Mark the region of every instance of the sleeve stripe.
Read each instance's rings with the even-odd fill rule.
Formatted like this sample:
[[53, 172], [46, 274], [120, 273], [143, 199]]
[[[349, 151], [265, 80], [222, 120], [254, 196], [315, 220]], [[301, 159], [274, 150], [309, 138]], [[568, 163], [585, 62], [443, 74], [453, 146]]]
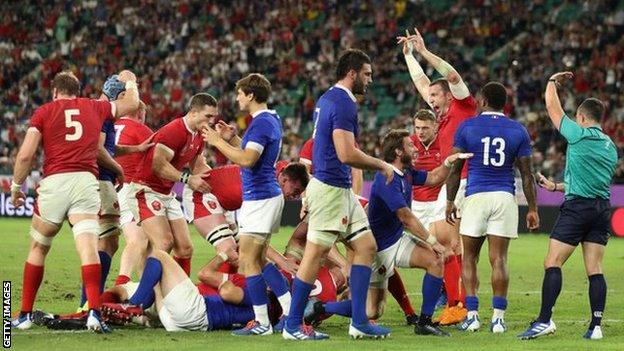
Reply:
[[300, 161], [301, 163], [311, 165], [312, 163], [312, 161], [311, 160], [306, 158], [300, 157], [299, 159], [299, 163]]
[[246, 149], [251, 149], [256, 151], [261, 154], [262, 154], [263, 150], [264, 150], [264, 146], [258, 143], [250, 141], [246, 145]]
[[157, 143], [156, 147], [157, 146], [166, 151], [172, 155], [176, 155], [175, 154], [174, 150], [173, 150], [167, 146], [161, 143]]

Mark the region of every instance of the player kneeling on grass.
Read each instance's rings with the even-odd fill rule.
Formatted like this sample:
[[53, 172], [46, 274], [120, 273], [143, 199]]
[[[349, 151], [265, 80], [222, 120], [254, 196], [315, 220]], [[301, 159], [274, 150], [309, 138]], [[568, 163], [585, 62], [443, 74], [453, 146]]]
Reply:
[[[415, 334], [449, 336], [449, 334], [434, 326], [431, 319], [436, 303], [441, 291], [444, 261], [444, 247], [438, 243], [436, 237], [431, 235], [411, 211], [411, 193], [413, 185], [435, 186], [445, 181], [452, 163], [458, 159], [471, 157], [471, 154], [455, 154], [448, 157], [443, 165], [429, 172], [423, 171], [416, 171], [411, 168], [412, 160], [416, 149], [407, 130], [393, 130], [384, 137], [382, 144], [383, 160], [393, 165], [395, 174], [392, 181], [388, 184], [384, 175], [377, 173], [372, 187], [369, 208], [369, 220], [378, 249], [372, 268], [373, 272], [369, 286], [367, 304], [367, 313], [369, 318], [376, 319], [382, 315], [385, 303], [388, 280], [394, 271], [395, 263], [401, 262], [403, 266], [424, 268], [427, 272], [423, 280], [423, 299], [420, 318], [415, 327]], [[351, 301], [331, 302], [323, 306], [315, 305], [313, 314], [332, 313], [351, 317]], [[427, 243], [426, 245], [416, 243], [413, 238], [417, 238]], [[403, 234], [405, 227], [412, 235]]]

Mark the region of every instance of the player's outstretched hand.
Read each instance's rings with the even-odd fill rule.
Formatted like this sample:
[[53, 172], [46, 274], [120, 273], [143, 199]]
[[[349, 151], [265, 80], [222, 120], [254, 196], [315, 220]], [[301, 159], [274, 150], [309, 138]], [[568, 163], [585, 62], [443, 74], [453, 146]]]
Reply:
[[16, 190], [18, 191], [12, 191], [11, 194], [11, 201], [12, 205], [16, 208], [18, 208], [24, 205], [26, 199], [25, 194], [20, 190]]
[[209, 172], [205, 172], [207, 173], [199, 174], [195, 174], [190, 176], [188, 182], [189, 187], [193, 190], [198, 191], [202, 193], [208, 193], [212, 190], [211, 189], [210, 185], [202, 178], [209, 176]]
[[406, 36], [398, 36], [397, 39], [397, 44], [402, 44], [403, 46], [403, 52], [404, 56], [412, 55], [413, 51], [413, 42], [409, 40], [410, 34], [409, 35], [409, 30], [406, 30]]
[[565, 71], [563, 72], [559, 72], [552, 75], [549, 79], [550, 80], [554, 80], [557, 84], [557, 85], [561, 86], [566, 80], [571, 79], [575, 76], [574, 75], [573, 73], [569, 71]]
[[547, 178], [542, 174], [538, 172], [537, 171], [536, 178], [536, 179], [538, 186], [550, 191], [555, 191], [556, 184], [552, 181]]
[[529, 211], [526, 216], [527, 226], [528, 229], [532, 231], [536, 230], [539, 228], [540, 222], [539, 216], [537, 211]]
[[383, 168], [380, 171], [385, 178], [386, 178], [386, 184], [390, 184], [392, 181], [394, 177], [394, 168], [389, 163], [385, 162], [383, 162], [384, 164]]
[[454, 163], [459, 159], [461, 159], [465, 160], [473, 157], [475, 155], [472, 153], [456, 153], [449, 156], [445, 159], [444, 164], [448, 167]]
[[202, 132], [203, 137], [205, 142], [209, 143], [209, 144], [213, 145], [221, 139], [220, 135], [217, 131], [210, 127], [205, 127]]
[[216, 130], [223, 139], [228, 142], [236, 135], [236, 128], [228, 124], [222, 120], [219, 120], [215, 126]]
[[119, 73], [118, 79], [123, 82], [133, 81], [136, 82], [137, 80], [136, 75], [132, 72], [128, 70], [124, 70]]
[[458, 217], [457, 216], [457, 209], [454, 203], [455, 202], [447, 201], [446, 212], [446, 222], [452, 225], [455, 225], [455, 222]]

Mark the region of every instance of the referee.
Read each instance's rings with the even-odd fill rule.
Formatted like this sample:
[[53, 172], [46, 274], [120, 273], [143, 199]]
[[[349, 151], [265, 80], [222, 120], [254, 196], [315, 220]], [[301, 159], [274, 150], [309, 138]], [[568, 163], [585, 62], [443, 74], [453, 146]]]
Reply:
[[618, 158], [616, 148], [612, 141], [601, 129], [600, 122], [605, 110], [603, 103], [595, 98], [585, 99], [577, 108], [575, 121], [569, 118], [562, 109], [557, 90], [565, 80], [573, 77], [572, 72], [561, 72], [553, 75], [548, 81], [545, 93], [546, 107], [550, 118], [554, 125], [567, 140], [566, 163], [564, 178], [564, 183], [553, 183], [540, 176], [540, 185], [552, 191], [561, 191], [565, 193], [565, 201], [561, 207], [559, 216], [551, 234], [548, 252], [544, 261], [545, 273], [542, 288], [542, 297], [540, 315], [527, 331], [518, 336], [522, 339], [531, 339], [554, 332], [556, 328], [551, 318], [553, 308], [562, 286], [562, 275], [561, 268], [580, 242], [582, 246], [583, 257], [589, 282], [589, 295], [591, 310], [591, 322], [584, 337], [588, 339], [602, 339], [600, 324], [605, 305], [607, 287], [602, 271], [602, 262], [609, 235], [610, 221], [610, 186]]

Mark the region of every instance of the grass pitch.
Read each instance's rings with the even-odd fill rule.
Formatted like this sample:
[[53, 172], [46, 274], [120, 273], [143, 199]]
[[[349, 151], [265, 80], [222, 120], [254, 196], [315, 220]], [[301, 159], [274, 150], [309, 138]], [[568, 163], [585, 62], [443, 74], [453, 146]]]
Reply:
[[[547, 246], [547, 236], [526, 234], [511, 244], [509, 259], [510, 277], [509, 306], [506, 317], [509, 330], [505, 335], [493, 335], [487, 331], [487, 324], [491, 315], [491, 290], [489, 280], [489, 265], [485, 250], [480, 265], [480, 315], [485, 325], [480, 332], [464, 334], [449, 326], [452, 338], [421, 337], [413, 334], [412, 328], [406, 326], [403, 315], [395, 301], [390, 297], [386, 312], [379, 323], [392, 327], [391, 338], [380, 341], [367, 340], [353, 341], [347, 337], [348, 319], [333, 316], [318, 329], [331, 335], [331, 340], [319, 342], [288, 342], [277, 336], [247, 338], [230, 336], [227, 331], [171, 333], [162, 330], [146, 330], [138, 328], [116, 328], [113, 334], [97, 335], [86, 332], [54, 332], [44, 328], [35, 327], [27, 331], [12, 330], [12, 349], [19, 350], [217, 350], [307, 350], [324, 348], [328, 350], [563, 350], [624, 350], [624, 282], [622, 278], [624, 263], [624, 240], [612, 239], [607, 248], [604, 266], [608, 287], [607, 307], [603, 321], [604, 340], [590, 341], [582, 339], [589, 319], [588, 285], [580, 253], [574, 253], [563, 270], [564, 285], [553, 317], [559, 330], [553, 335], [530, 341], [518, 341], [515, 336], [528, 326], [528, 322], [538, 314], [543, 273], [542, 262]], [[80, 281], [79, 260], [74, 248], [72, 235], [66, 224], [55, 240], [47, 261], [44, 279], [34, 308], [56, 313], [73, 312], [78, 305]], [[0, 278], [12, 281], [12, 313], [19, 312], [23, 263], [27, 253], [29, 220], [0, 219]], [[401, 273], [415, 308], [418, 312], [421, 302], [420, 289], [423, 271], [402, 269]], [[212, 248], [193, 231], [192, 235], [195, 247], [193, 262], [193, 275], [213, 253]], [[279, 249], [283, 248], [293, 228], [284, 228], [273, 239], [274, 246]], [[118, 267], [119, 252], [114, 259], [108, 286], [113, 283]]]

